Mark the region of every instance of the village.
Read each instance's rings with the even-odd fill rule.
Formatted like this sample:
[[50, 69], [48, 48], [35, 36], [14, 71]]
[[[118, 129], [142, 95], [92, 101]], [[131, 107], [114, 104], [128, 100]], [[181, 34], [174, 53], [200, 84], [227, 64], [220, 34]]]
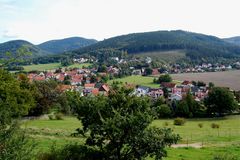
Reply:
[[[117, 68], [110, 66], [112, 67], [107, 67], [107, 72], [97, 72], [97, 69], [93, 68], [93, 69], [64, 69], [53, 70], [45, 72], [35, 73], [29, 73], [28, 77], [30, 81], [41, 81], [54, 80], [59, 82], [59, 88], [62, 92], [69, 91], [77, 91], [82, 96], [92, 96], [103, 95], [107, 96], [110, 89], [110, 84], [107, 83], [109, 75], [113, 75], [118, 74], [119, 70]], [[186, 80], [180, 83], [172, 82], [164, 82], [160, 83], [158, 88], [154, 88], [143, 86], [140, 84], [130, 84], [126, 83], [122, 85], [130, 86], [134, 89], [133, 94], [139, 97], [144, 96], [148, 96], [153, 99], [157, 99], [163, 96], [170, 101], [179, 101], [183, 99], [183, 97], [190, 93], [194, 96], [195, 100], [199, 102], [203, 100], [207, 96], [208, 92], [208, 87], [205, 85], [198, 85], [190, 81]], [[157, 75], [159, 73], [156, 68], [154, 71], [153, 69], [153, 74]]]

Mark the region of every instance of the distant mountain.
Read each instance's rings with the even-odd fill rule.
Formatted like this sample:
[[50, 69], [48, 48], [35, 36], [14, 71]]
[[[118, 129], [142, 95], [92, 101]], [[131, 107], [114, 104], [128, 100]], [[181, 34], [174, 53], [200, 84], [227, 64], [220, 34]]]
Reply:
[[179, 30], [174, 31], [160, 31], [140, 33], [136, 33], [125, 35], [115, 37], [104, 40], [92, 45], [78, 49], [73, 52], [75, 54], [82, 54], [92, 52], [98, 53], [96, 52], [103, 49], [109, 49], [109, 48], [117, 50], [122, 50], [126, 51], [130, 54], [135, 54], [147, 52], [162, 51], [180, 50], [184, 50], [187, 56], [191, 57], [192, 59], [196, 58], [211, 57], [220, 57], [229, 58], [234, 57], [240, 55], [240, 47], [229, 43], [219, 38], [212, 36], [190, 32]]
[[9, 41], [4, 43], [0, 43], [0, 58], [4, 58], [6, 57], [5, 53], [7, 52], [11, 52], [13, 55], [16, 54], [17, 54], [17, 50], [22, 47], [25, 46], [32, 54], [31, 58], [32, 57], [42, 56], [52, 54], [48, 52], [41, 49], [29, 42], [24, 40], [12, 40], [14, 41]]
[[234, 37], [222, 39], [225, 41], [233, 44], [238, 45], [240, 46], [240, 36], [236, 37]]
[[72, 37], [70, 38], [62, 39], [58, 40], [54, 40], [48, 41], [38, 45], [38, 47], [42, 49], [43, 50], [53, 53], [58, 54], [56, 53], [61, 53], [65, 52], [70, 51], [81, 48], [81, 47], [85, 47], [96, 43], [97, 41], [93, 39], [87, 39], [79, 37]]

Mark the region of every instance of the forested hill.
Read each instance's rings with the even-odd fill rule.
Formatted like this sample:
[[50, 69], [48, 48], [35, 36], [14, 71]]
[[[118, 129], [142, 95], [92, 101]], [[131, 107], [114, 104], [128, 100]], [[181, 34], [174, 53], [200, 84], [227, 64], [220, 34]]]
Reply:
[[237, 45], [239, 45], [240, 47], [240, 36], [236, 36], [238, 37], [225, 38], [224, 41]]
[[50, 53], [43, 50], [42, 50], [36, 46], [29, 42], [24, 40], [12, 40], [14, 41], [10, 41], [3, 43], [0, 44], [0, 58], [5, 58], [6, 56], [5, 52], [12, 52], [10, 53], [14, 56], [20, 48], [24, 46], [26, 48], [32, 53], [32, 57], [42, 56], [49, 55]]
[[49, 52], [54, 53], [61, 53], [65, 52], [70, 51], [81, 48], [82, 47], [88, 46], [97, 42], [96, 40], [92, 39], [87, 39], [79, 37], [73, 37], [64, 39], [57, 40], [53, 40], [45, 42], [37, 46], [40, 48]]
[[146, 52], [157, 51], [181, 50], [185, 50], [188, 56], [192, 58], [213, 57], [223, 57], [228, 58], [238, 56], [240, 55], [240, 47], [229, 43], [219, 38], [212, 36], [184, 31], [180, 30], [174, 31], [160, 31], [140, 33], [136, 33], [114, 37], [109, 39], [104, 40], [90, 46], [79, 49], [73, 52], [75, 54], [82, 54], [96, 51], [102, 49], [107, 49], [112, 48], [114, 49], [127, 51], [130, 54], [134, 54]]

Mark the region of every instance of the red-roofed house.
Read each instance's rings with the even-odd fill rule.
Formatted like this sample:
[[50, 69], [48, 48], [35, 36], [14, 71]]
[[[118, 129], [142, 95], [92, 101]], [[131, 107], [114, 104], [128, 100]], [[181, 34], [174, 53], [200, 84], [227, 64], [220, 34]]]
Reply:
[[152, 69], [152, 75], [159, 75], [160, 74], [158, 70], [159, 69]]
[[84, 85], [85, 90], [86, 89], [93, 88], [95, 87], [95, 83], [87, 83], [85, 84]]
[[101, 85], [99, 89], [100, 93], [102, 93], [102, 94], [107, 96], [109, 91], [110, 91], [110, 89], [108, 85], [104, 84], [102, 85]]
[[192, 83], [193, 82], [189, 81], [186, 80], [182, 82], [182, 85], [191, 85]]
[[99, 89], [98, 88], [94, 88], [94, 90], [93, 88], [91, 93], [95, 96], [97, 96], [99, 93]]

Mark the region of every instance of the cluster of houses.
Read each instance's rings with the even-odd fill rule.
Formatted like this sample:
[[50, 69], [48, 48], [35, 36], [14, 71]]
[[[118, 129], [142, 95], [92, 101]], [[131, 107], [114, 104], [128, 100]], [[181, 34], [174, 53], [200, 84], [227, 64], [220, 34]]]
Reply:
[[[188, 93], [191, 93], [194, 97], [196, 101], [202, 101], [208, 94], [208, 87], [204, 86], [195, 86], [189, 81], [185, 81], [180, 84], [176, 84], [171, 82], [163, 82], [160, 86], [159, 88], [152, 88], [144, 86], [137, 86], [134, 92], [134, 94], [140, 97], [143, 96], [148, 96], [154, 99], [156, 99], [162, 96], [167, 95], [168, 100], [173, 101], [179, 101], [183, 99]], [[163, 93], [166, 92], [168, 93]]]
[[[97, 69], [93, 68], [94, 69], [75, 69], [67, 70], [63, 69], [59, 71], [55, 70], [50, 71], [46, 72], [36, 73], [28, 73], [28, 77], [30, 81], [43, 81], [51, 79], [61, 82], [68, 80], [69, 84], [62, 83], [62, 85], [58, 88], [62, 91], [72, 90], [79, 91], [82, 96], [92, 95], [95, 96], [100, 94], [107, 95], [110, 89], [108, 85], [101, 82], [101, 77], [110, 74], [119, 74], [119, 69], [111, 66], [107, 68], [107, 72], [101, 73], [97, 72]], [[201, 101], [207, 96], [208, 92], [208, 88], [205, 86], [195, 86], [189, 81], [185, 81], [180, 84], [169, 82], [165, 82], [160, 85], [159, 88], [152, 88], [144, 86], [138, 86], [134, 87], [134, 94], [138, 96], [148, 96], [156, 99], [162, 96], [166, 96], [167, 94], [169, 100], [173, 101], [174, 100], [178, 101], [182, 99], [187, 93], [191, 93], [195, 98], [196, 101]], [[144, 69], [140, 70], [133, 70], [133, 74], [142, 74], [144, 71]], [[160, 74], [158, 69], [153, 69], [152, 74], [156, 75]], [[91, 79], [92, 76], [96, 76], [96, 79], [93, 83]], [[207, 65], [202, 65], [202, 67], [210, 67], [212, 64], [205, 64]]]
[[[101, 76], [96, 77], [96, 82], [91, 82], [91, 76], [96, 76], [96, 69], [77, 69], [67, 70], [65, 71], [64, 69], [59, 72], [56, 72], [56, 70], [46, 72], [36, 73], [30, 73], [29, 72], [28, 77], [30, 81], [43, 81], [52, 79], [58, 81], [58, 82], [62, 82], [59, 86], [59, 90], [63, 92], [66, 91], [79, 91], [82, 96], [91, 95], [95, 96], [101, 94], [106, 95], [109, 91], [109, 87], [107, 84], [99, 83], [101, 77], [99, 77], [107, 74], [105, 73], [97, 73]], [[71, 83], [69, 84], [65, 84], [63, 83], [66, 79], [67, 80]], [[109, 72], [113, 72], [114, 74], [114, 68], [109, 68]]]
[[171, 68], [170, 73], [187, 73], [192, 72], [190, 73], [203, 72], [212, 72], [223, 71], [232, 70], [233, 68], [233, 66], [229, 64], [230, 65], [218, 64], [219, 63], [213, 64], [210, 63], [206, 64], [204, 63], [200, 65], [196, 65], [192, 67], [188, 67], [182, 68], [180, 65], [176, 64]]
[[[55, 72], [49, 71], [50, 72], [32, 73], [28, 73], [28, 78], [32, 81], [43, 81], [47, 80], [52, 79], [62, 82], [68, 77], [70, 82], [71, 83], [67, 85], [63, 83], [58, 88], [63, 92], [68, 91], [78, 91], [82, 96], [93, 95], [91, 96], [101, 95], [105, 95], [107, 96], [110, 89], [109, 85], [104, 83], [100, 83], [98, 79], [96, 82], [91, 82], [91, 76], [95, 74], [96, 70], [94, 69], [74, 69], [72, 70], [63, 71], [59, 72]], [[208, 92], [208, 88], [204, 86], [204, 87], [195, 86], [189, 81], [185, 81], [180, 84], [176, 84], [171, 82], [163, 82], [159, 88], [152, 88], [144, 86], [134, 86], [134, 94], [140, 97], [143, 96], [148, 96], [154, 99], [156, 99], [162, 96], [167, 95], [169, 100], [174, 101], [174, 100], [178, 101], [183, 99], [186, 94], [190, 92], [194, 97], [196, 101], [201, 101], [207, 96]], [[108, 72], [114, 73], [118, 72], [117, 68], [109, 67]], [[97, 73], [100, 74], [107, 74], [105, 73]]]

